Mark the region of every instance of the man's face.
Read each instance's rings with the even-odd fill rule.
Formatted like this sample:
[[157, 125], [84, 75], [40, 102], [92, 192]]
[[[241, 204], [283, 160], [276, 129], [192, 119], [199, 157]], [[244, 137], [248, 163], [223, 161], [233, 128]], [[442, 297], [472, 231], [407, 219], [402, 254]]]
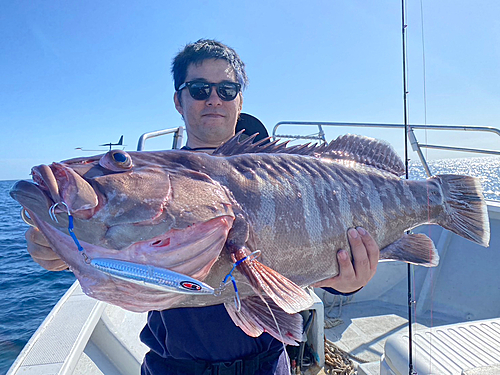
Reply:
[[[188, 146], [192, 148], [199, 147], [215, 147], [231, 138], [235, 133], [235, 126], [242, 107], [242, 99], [241, 92], [233, 101], [223, 101], [218, 95], [214, 86], [210, 96], [207, 100], [196, 100], [191, 97], [187, 88], [174, 95], [174, 100], [176, 108], [184, 119], [188, 136]], [[236, 78], [235, 73], [226, 61], [221, 59], [209, 59], [203, 61], [200, 65], [190, 64], [187, 70], [186, 82], [198, 80], [205, 81], [211, 83], [219, 83], [223, 81], [229, 81], [236, 82]], [[181, 95], [181, 100], [179, 101], [178, 95]]]

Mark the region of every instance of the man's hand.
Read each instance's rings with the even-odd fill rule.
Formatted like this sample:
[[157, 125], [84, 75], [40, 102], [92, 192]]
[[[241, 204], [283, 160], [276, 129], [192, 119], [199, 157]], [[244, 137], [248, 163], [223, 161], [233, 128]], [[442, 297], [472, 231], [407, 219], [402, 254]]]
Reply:
[[59, 271], [67, 269], [67, 265], [52, 249], [46, 238], [39, 229], [32, 227], [26, 231], [25, 236], [27, 243], [27, 249], [33, 260], [46, 269], [50, 271]]
[[348, 229], [348, 236], [353, 258], [352, 263], [347, 251], [341, 249], [337, 253], [337, 257], [339, 265], [339, 275], [332, 278], [321, 281], [312, 285], [314, 287], [330, 287], [342, 293], [350, 293], [356, 291], [367, 284], [369, 280], [373, 277], [376, 271], [379, 258], [380, 251], [378, 246], [370, 235], [362, 227]]

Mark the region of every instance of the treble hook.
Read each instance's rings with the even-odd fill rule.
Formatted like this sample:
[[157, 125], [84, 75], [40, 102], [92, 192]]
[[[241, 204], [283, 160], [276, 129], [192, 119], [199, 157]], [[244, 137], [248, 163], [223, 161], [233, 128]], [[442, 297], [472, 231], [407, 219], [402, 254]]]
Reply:
[[59, 223], [55, 212], [56, 207], [60, 204], [65, 206], [67, 211], [68, 216], [72, 216], [71, 215], [68, 205], [64, 202], [58, 202], [54, 204], [49, 208], [49, 214], [52, 220], [56, 222], [57, 223]]

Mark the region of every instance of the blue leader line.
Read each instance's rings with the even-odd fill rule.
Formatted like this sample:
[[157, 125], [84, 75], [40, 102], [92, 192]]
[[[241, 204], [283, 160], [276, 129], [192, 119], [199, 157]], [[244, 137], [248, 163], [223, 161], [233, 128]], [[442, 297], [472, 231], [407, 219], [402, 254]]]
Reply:
[[241, 302], [238, 290], [234, 276], [232, 274], [236, 267], [246, 260], [250, 260], [251, 261], [260, 256], [261, 252], [260, 250], [257, 250], [241, 259], [235, 263], [234, 263], [232, 268], [230, 272], [226, 275], [222, 283], [222, 286], [226, 284], [229, 278], [231, 279], [235, 293], [235, 306], [238, 313], [241, 309]]
[[74, 227], [73, 217], [70, 212], [68, 205], [64, 202], [58, 202], [51, 206], [49, 210], [50, 217], [56, 222], [58, 222], [55, 212], [56, 207], [60, 204], [65, 206], [67, 211], [68, 219], [68, 231], [70, 235], [75, 243], [79, 251], [82, 255], [83, 256], [86, 263], [89, 264], [90, 260], [86, 254], [83, 247], [82, 247], [73, 231]]

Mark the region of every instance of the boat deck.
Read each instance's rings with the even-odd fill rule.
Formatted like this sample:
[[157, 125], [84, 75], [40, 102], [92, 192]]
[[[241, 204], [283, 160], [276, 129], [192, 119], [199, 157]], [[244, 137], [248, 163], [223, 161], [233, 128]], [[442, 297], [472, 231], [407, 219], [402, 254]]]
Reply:
[[38, 374], [125, 375], [140, 374], [140, 366], [143, 357], [147, 350], [146, 346], [139, 341], [138, 336], [140, 331], [146, 322], [146, 314], [138, 314], [126, 311], [118, 307], [90, 298], [83, 293], [78, 282], [75, 282], [58, 303], [44, 321], [26, 345], [22, 352], [11, 367], [8, 374]]

